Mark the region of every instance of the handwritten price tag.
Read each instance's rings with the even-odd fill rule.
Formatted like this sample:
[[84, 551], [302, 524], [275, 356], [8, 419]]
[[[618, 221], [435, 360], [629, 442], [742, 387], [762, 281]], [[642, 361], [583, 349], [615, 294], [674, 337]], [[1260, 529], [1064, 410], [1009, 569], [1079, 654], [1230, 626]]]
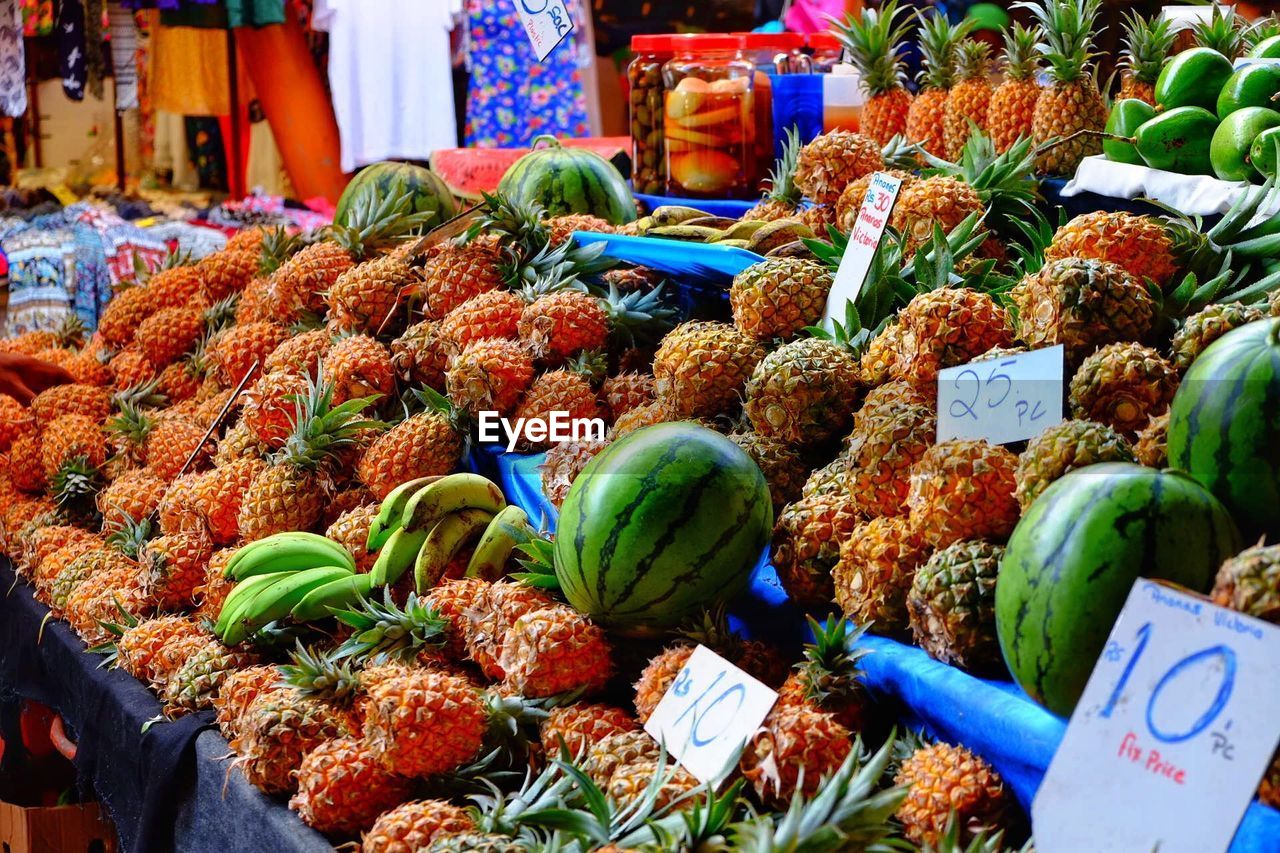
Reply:
[[563, 0], [513, 0], [519, 15], [539, 61], [543, 62], [574, 29], [572, 18]]
[[1280, 737], [1280, 627], [1221, 608], [1161, 583], [1140, 579], [1133, 587], [1034, 800], [1032, 814], [1037, 849], [1043, 853], [1158, 850], [1164, 853], [1210, 853], [1227, 849]]
[[1011, 356], [974, 362], [940, 371], [938, 385], [938, 441], [957, 439], [984, 439], [995, 444], [1004, 444], [1029, 439], [1063, 420], [1064, 347], [1058, 346]]
[[669, 753], [700, 781], [719, 783], [740, 749], [759, 727], [778, 697], [776, 693], [704, 646], [698, 646], [654, 711], [645, 726], [647, 732], [666, 747]]
[[901, 188], [902, 180], [885, 173], [876, 173], [872, 179], [829, 293], [825, 309], [823, 325], [829, 330], [833, 329], [833, 322], [845, 319], [845, 304], [856, 301], [866, 279]]

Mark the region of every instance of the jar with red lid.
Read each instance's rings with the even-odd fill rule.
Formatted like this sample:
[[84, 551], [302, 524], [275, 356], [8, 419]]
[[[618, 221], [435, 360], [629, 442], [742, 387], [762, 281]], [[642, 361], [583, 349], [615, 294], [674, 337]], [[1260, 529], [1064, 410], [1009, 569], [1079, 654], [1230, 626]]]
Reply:
[[662, 68], [672, 57], [672, 35], [657, 35], [637, 35], [632, 38], [631, 47], [634, 57], [628, 66], [627, 73], [630, 92], [630, 129], [632, 144], [632, 178], [634, 190], [639, 193], [658, 194], [665, 192], [666, 182], [666, 165], [663, 136], [664, 89]]
[[750, 60], [754, 67], [753, 81], [757, 164], [753, 176], [757, 182], [768, 174], [774, 163], [777, 148], [773, 122], [773, 87], [771, 78], [776, 74], [789, 74], [800, 70], [800, 61], [807, 62], [801, 51], [805, 43], [803, 34], [787, 32], [767, 33], [741, 33], [744, 57]]
[[829, 31], [809, 33], [806, 39], [807, 46], [812, 58], [812, 68], [815, 73], [830, 73], [833, 67], [841, 61], [843, 46], [837, 37]]
[[667, 186], [669, 195], [708, 198], [750, 198], [756, 195], [756, 163], [753, 64], [741, 54], [742, 41], [738, 36], [711, 34], [673, 37], [673, 57], [664, 67], [665, 100], [664, 141], [667, 159]]

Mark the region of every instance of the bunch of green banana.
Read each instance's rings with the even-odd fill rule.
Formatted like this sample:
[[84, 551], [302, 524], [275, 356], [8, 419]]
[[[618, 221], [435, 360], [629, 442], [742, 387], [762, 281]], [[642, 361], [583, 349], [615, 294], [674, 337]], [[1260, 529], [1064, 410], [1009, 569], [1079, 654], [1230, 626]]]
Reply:
[[322, 536], [306, 532], [287, 532], [250, 543], [238, 550], [228, 562], [224, 576], [238, 581], [224, 603], [215, 626], [215, 633], [227, 645], [236, 645], [269, 624], [290, 617], [298, 621], [308, 621], [330, 615], [327, 606], [331, 601], [344, 606], [371, 592], [372, 584], [368, 575], [356, 575], [354, 558], [340, 545]]
[[369, 533], [368, 548], [379, 553], [370, 573], [374, 585], [395, 584], [412, 566], [416, 590], [421, 594], [437, 584], [452, 561], [470, 544], [477, 543], [467, 568], [467, 575], [491, 579], [502, 576], [511, 551], [533, 533], [525, 513], [518, 507], [508, 505], [498, 485], [477, 474], [461, 473], [423, 481], [412, 481], [395, 488], [383, 501]]
[[737, 220], [727, 217], [709, 215], [695, 208], [675, 205], [657, 207], [651, 214], [637, 221], [636, 226], [638, 235], [693, 242], [706, 243], [747, 249], [762, 255], [782, 246], [815, 236], [810, 228], [798, 219], [787, 218], [770, 221], [758, 220]]

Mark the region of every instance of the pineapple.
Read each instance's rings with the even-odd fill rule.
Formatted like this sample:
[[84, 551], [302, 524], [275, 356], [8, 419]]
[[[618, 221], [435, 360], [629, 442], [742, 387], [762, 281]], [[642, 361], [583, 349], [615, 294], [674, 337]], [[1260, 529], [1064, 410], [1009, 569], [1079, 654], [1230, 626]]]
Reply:
[[919, 46], [923, 59], [923, 69], [919, 76], [920, 87], [908, 110], [905, 131], [907, 139], [919, 145], [927, 152], [936, 156], [943, 156], [946, 152], [945, 119], [948, 93], [954, 82], [957, 44], [968, 33], [966, 24], [954, 27], [948, 22], [946, 13], [935, 9], [930, 15], [919, 14]]
[[391, 343], [392, 363], [397, 375], [404, 381], [440, 390], [445, 387], [445, 373], [451, 353], [451, 344], [440, 331], [441, 321], [426, 320], [412, 326]]
[[81, 583], [68, 593], [65, 604], [66, 619], [88, 645], [96, 645], [109, 639], [110, 633], [103, 625], [118, 619], [121, 611], [136, 616], [145, 613], [148, 608], [143, 594], [141, 573], [137, 564], [122, 555], [105, 549], [93, 552], [99, 564], [90, 569], [85, 576], [94, 578], [92, 583]]
[[260, 321], [238, 324], [222, 331], [212, 338], [208, 347], [208, 357], [211, 365], [216, 368], [220, 378], [227, 387], [237, 387], [256, 366], [260, 371], [268, 356], [289, 337], [289, 332], [285, 327], [275, 322]]
[[231, 558], [238, 549], [234, 547], [226, 547], [213, 552], [207, 565], [204, 581], [194, 589], [194, 596], [198, 604], [193, 614], [194, 619], [216, 622], [221, 612], [222, 607], [237, 581], [225, 576], [225, 570]]
[[502, 641], [498, 663], [504, 674], [504, 685], [524, 697], [543, 697], [569, 691], [596, 692], [603, 688], [612, 672], [611, 649], [603, 630], [568, 606], [552, 606], [527, 612], [515, 619]]
[[773, 808], [784, 809], [798, 793], [810, 796], [816, 793], [823, 779], [834, 774], [853, 749], [851, 732], [837, 721], [834, 715], [814, 709], [806, 704], [797, 705], [780, 703], [769, 712], [758, 732], [748, 744], [739, 761], [740, 770], [760, 800]]
[[1186, 319], [1173, 337], [1171, 344], [1172, 364], [1182, 375], [1208, 346], [1231, 330], [1264, 318], [1267, 313], [1259, 306], [1247, 306], [1239, 302], [1212, 304]]
[[1082, 362], [1070, 383], [1068, 401], [1073, 417], [1093, 420], [1110, 426], [1123, 435], [1130, 436], [1145, 426], [1150, 418], [1166, 412], [1179, 383], [1177, 369], [1156, 351], [1136, 343], [1115, 343], [1100, 348]]
[[609, 420], [613, 421], [630, 411], [654, 400], [654, 380], [651, 373], [642, 373], [631, 371], [609, 377], [604, 380], [601, 387], [600, 398], [606, 409]]
[[1280, 624], [1280, 545], [1265, 546], [1260, 543], [1225, 561], [1218, 571], [1211, 595], [1215, 604], [1276, 624]]
[[343, 512], [329, 525], [324, 534], [328, 538], [343, 546], [354, 558], [358, 572], [368, 572], [372, 567], [377, 555], [369, 551], [366, 545], [370, 528], [374, 519], [378, 513], [378, 506], [374, 504], [363, 504]]
[[34, 416], [36, 425], [41, 429], [45, 429], [55, 420], [66, 415], [78, 415], [86, 417], [95, 422], [106, 421], [113, 408], [111, 395], [97, 387], [80, 384], [67, 384], [52, 387], [38, 394], [31, 400], [28, 413], [20, 415], [14, 412], [15, 423], [29, 423], [30, 417]]
[[824, 264], [800, 258], [773, 258], [754, 264], [735, 276], [728, 293], [735, 326], [747, 336], [762, 342], [777, 338], [788, 341], [807, 327], [816, 325], [821, 321], [833, 276]]
[[958, 160], [974, 126], [984, 133], [988, 128], [988, 113], [994, 89], [989, 80], [990, 46], [984, 42], [966, 38], [956, 46], [956, 67], [957, 79], [948, 92], [943, 121], [946, 160]]
[[136, 345], [154, 368], [162, 369], [177, 361], [179, 357], [191, 351], [205, 330], [205, 316], [201, 309], [188, 307], [161, 309], [141, 322], [136, 332]]
[[281, 343], [270, 352], [262, 366], [262, 374], [269, 374], [281, 372], [303, 375], [313, 375], [322, 360], [334, 343], [333, 336], [329, 330], [324, 328], [311, 330], [289, 338]]
[[272, 665], [255, 665], [233, 672], [224, 680], [218, 693], [212, 699], [219, 728], [226, 740], [233, 741], [239, 736], [239, 723], [246, 719], [249, 706], [262, 695], [269, 693], [287, 693], [291, 688], [282, 683], [279, 667]]
[[363, 453], [357, 467], [357, 476], [377, 500], [381, 500], [396, 486], [415, 478], [449, 474], [457, 468], [461, 460], [463, 447], [462, 437], [448, 415], [437, 411], [412, 415], [375, 439]]
[[728, 435], [729, 439], [743, 449], [760, 468], [768, 485], [775, 513], [780, 512], [784, 506], [798, 499], [810, 470], [796, 448], [782, 440], [755, 432], [738, 432]]
[[200, 260], [195, 266], [196, 271], [200, 274], [205, 294], [212, 300], [220, 300], [242, 291], [259, 271], [259, 247], [234, 248], [229, 245], [221, 250], [211, 253]]
[[1003, 663], [995, 626], [995, 587], [1004, 547], [979, 540], [960, 540], [938, 550], [916, 571], [907, 599], [910, 622], [915, 641], [933, 658], [979, 674], [993, 674], [1002, 670]]
[[1036, 78], [1039, 70], [1037, 44], [1042, 36], [1038, 30], [1015, 23], [1004, 35], [1004, 80], [992, 93], [986, 122], [997, 152], [1005, 152], [1019, 139], [1032, 137], [1035, 105], [1040, 93], [1040, 86]]
[[178, 476], [188, 458], [195, 456], [187, 471], [197, 471], [206, 466], [210, 459], [212, 449], [209, 443], [204, 441], [206, 430], [192, 419], [180, 416], [173, 416], [160, 421], [145, 434], [144, 457], [147, 467], [157, 476], [166, 481], [172, 481]]
[[241, 537], [248, 541], [287, 531], [309, 529], [320, 520], [332, 485], [329, 464], [334, 455], [354, 445], [363, 431], [379, 427], [379, 422], [360, 419], [358, 412], [369, 403], [365, 398], [355, 398], [335, 407], [332, 403], [334, 390], [327, 383], [308, 380], [307, 396], [298, 402], [296, 426], [270, 467], [255, 476], [244, 493], [238, 515], [238, 526]]
[[233, 672], [258, 663], [258, 658], [254, 653], [228, 648], [213, 639], [189, 657], [171, 673], [165, 683], [162, 697], [166, 715], [172, 718], [186, 713], [213, 709], [212, 701], [228, 678]]
[[[585, 757], [581, 763], [582, 769], [595, 784], [602, 786], [608, 785], [614, 773], [620, 769], [656, 760], [662, 756], [660, 745], [644, 731], [630, 731], [609, 735], [588, 745]], [[687, 652], [692, 653], [691, 647]]]
[[[194, 265], [179, 264], [158, 271], [147, 280], [146, 289], [158, 309], [189, 307], [194, 305], [200, 308], [206, 307], [210, 301], [205, 293], [202, 277]], [[182, 259], [175, 257], [175, 262]]]
[[660, 758], [646, 759], [620, 765], [610, 776], [606, 791], [610, 799], [624, 810], [639, 808], [670, 809], [693, 808], [697, 800], [692, 796], [701, 785], [696, 778], [681, 767], [667, 763]]
[[172, 480], [157, 509], [160, 531], [166, 535], [184, 532], [201, 531], [204, 527], [204, 519], [195, 504], [195, 489], [199, 474], [188, 474]]
[[661, 289], [620, 294], [616, 289], [611, 289], [607, 297], [602, 299], [576, 289], [558, 289], [540, 296], [536, 286], [527, 292], [533, 298], [521, 314], [518, 325], [519, 338], [534, 356], [546, 362], [558, 363], [582, 351], [600, 351], [607, 348], [611, 333], [620, 332], [634, 338], [641, 334], [669, 328], [668, 320], [675, 312], [661, 304]]
[[[901, 376], [911, 382], [917, 384], [935, 381], [939, 370], [967, 362], [994, 347], [1011, 345], [1012, 340], [1006, 311], [987, 293], [969, 288], [944, 287], [919, 293], [900, 311], [898, 318], [902, 331], [896, 362]], [[920, 180], [915, 186], [926, 183]]]
[[907, 10], [894, 2], [886, 2], [878, 9], [863, 9], [860, 18], [850, 14], [844, 23], [834, 22], [835, 33], [849, 54], [851, 61], [858, 69], [869, 96], [862, 108], [860, 123], [861, 129], [879, 145], [887, 145], [892, 138], [905, 133], [912, 99], [904, 84], [905, 78], [904, 63], [899, 53], [906, 36], [908, 22], [900, 17]]
[[[769, 176], [769, 188], [760, 201], [739, 218], [744, 221], [772, 221], [793, 217], [797, 214], [802, 195], [795, 183], [795, 173], [801, 145], [799, 134], [794, 127], [787, 128], [782, 152]], [[610, 271], [616, 274], [609, 280], [613, 282], [625, 271]]]
[[434, 247], [423, 269], [424, 280], [421, 286], [424, 302], [423, 310], [428, 320], [440, 320], [472, 297], [505, 286], [503, 268], [507, 261], [495, 235], [482, 235], [465, 242], [450, 242]]
[[387, 770], [359, 738], [343, 737], [321, 743], [304, 757], [298, 769], [298, 790], [288, 804], [306, 824], [319, 831], [328, 833], [351, 834], [371, 829], [382, 813], [402, 803], [411, 795], [412, 782]]
[[119, 291], [105, 308], [99, 321], [98, 330], [106, 344], [118, 349], [125, 347], [132, 343], [137, 330], [144, 320], [160, 308], [149, 289], [144, 286], [132, 286]]
[[640, 405], [628, 411], [616, 419], [611, 428], [607, 438], [614, 439], [641, 428], [660, 423], [670, 422], [679, 419], [672, 404], [662, 399], [656, 399], [650, 402]]
[[474, 828], [474, 822], [465, 809], [440, 800], [418, 800], [400, 805], [382, 814], [362, 839], [361, 853], [395, 853], [431, 849], [433, 841], [454, 834], [466, 833]]
[[928, 449], [912, 469], [907, 503], [911, 526], [931, 547], [942, 548], [961, 540], [986, 538], [1003, 539], [1011, 533], [1019, 518], [1019, 505], [1015, 497], [1017, 456], [1005, 448], [979, 440], [952, 440], [939, 443]]
[[548, 241], [553, 247], [570, 241], [574, 231], [582, 231], [605, 234], [616, 233], [618, 228], [606, 220], [590, 214], [567, 214], [551, 217], [543, 223], [548, 231]]
[[854, 426], [840, 458], [847, 476], [841, 486], [853, 499], [856, 510], [867, 517], [904, 515], [907, 511], [905, 504], [909, 489], [911, 470], [935, 440], [937, 417], [933, 402], [912, 396], [912, 386], [896, 382], [881, 386], [878, 396], [869, 395], [862, 408], [854, 417]]
[[261, 458], [245, 457], [199, 475], [193, 485], [192, 505], [203, 519], [213, 543], [217, 545], [228, 545], [237, 541], [239, 535], [238, 515], [243, 497], [250, 484], [269, 467]]
[[588, 440], [565, 442], [553, 445], [547, 452], [539, 468], [542, 491], [549, 501], [558, 509], [566, 497], [573, 482], [590, 461], [607, 445], [607, 441]]
[[519, 328], [520, 319], [527, 303], [520, 295], [508, 290], [493, 290], [475, 296], [453, 310], [440, 321], [436, 332], [443, 340], [447, 353], [451, 356], [456, 355], [471, 342], [492, 338], [515, 340], [520, 337]]
[[[1044, 40], [1040, 49], [1048, 65], [1049, 86], [1042, 90], [1036, 104], [1033, 121], [1033, 138], [1039, 150], [1036, 160], [1038, 170], [1053, 175], [1072, 175], [1082, 158], [1101, 152], [1100, 137], [1086, 135], [1063, 141], [1079, 131], [1102, 131], [1107, 118], [1106, 102], [1098, 87], [1092, 62], [1096, 55], [1093, 49], [1093, 31], [1102, 0], [1036, 0], [1027, 5], [1043, 32]], [[1042, 147], [1053, 139], [1060, 143], [1046, 150]]]
[[746, 385], [744, 410], [756, 433], [794, 445], [811, 445], [823, 442], [845, 431], [852, 419], [852, 403], [856, 399], [860, 383], [858, 360], [848, 347], [832, 339], [809, 337], [787, 343], [767, 355], [759, 362]]
[[851, 496], [846, 492], [803, 497], [798, 501], [787, 506], [778, 517], [773, 534], [772, 559], [782, 584], [791, 599], [805, 606], [829, 605], [834, 597], [831, 569], [838, 560], [841, 546], [861, 520]]
[[157, 370], [141, 352], [135, 349], [125, 349], [120, 351], [109, 360], [108, 367], [113, 377], [112, 382], [114, 388], [119, 391], [147, 384], [156, 378]]
[[894, 784], [907, 789], [906, 797], [895, 813], [908, 840], [918, 844], [936, 845], [943, 837], [950, 822], [958, 823], [966, 841], [984, 830], [997, 828], [1014, 814], [1012, 800], [998, 774], [982, 759], [963, 747], [938, 743], [917, 749], [903, 762], [894, 779]]
[[1167, 435], [1169, 419], [1169, 411], [1163, 414], [1150, 418], [1147, 425], [1139, 433], [1133, 448], [1138, 461], [1145, 466], [1162, 469], [1167, 466]]
[[1079, 215], [1058, 228], [1044, 254], [1047, 262], [1073, 258], [1108, 261], [1123, 268], [1141, 285], [1148, 278], [1163, 290], [1168, 289], [1182, 268], [1181, 255], [1196, 248], [1195, 243], [1185, 247], [1178, 245], [1178, 231], [1155, 217], [1118, 212], [1097, 211]]
[[496, 339], [476, 341], [465, 348], [453, 361], [446, 372], [445, 381], [449, 399], [461, 410], [468, 413], [490, 410], [506, 415], [512, 412], [532, 383], [534, 376], [533, 355], [518, 342]]
[[368, 335], [359, 334], [340, 339], [328, 351], [322, 361], [321, 376], [332, 385], [334, 404], [341, 404], [355, 398], [384, 398], [394, 393], [395, 383], [389, 348]]
[[809, 626], [815, 642], [805, 646], [803, 660], [786, 679], [779, 691], [778, 704], [806, 707], [831, 714], [838, 723], [853, 732], [861, 731], [866, 721], [868, 699], [859, 678], [864, 674], [857, 664], [869, 652], [856, 647], [863, 631], [852, 630], [844, 619], [833, 617], [821, 623], [809, 616]]
[[7, 452], [15, 439], [22, 435], [32, 433], [35, 428], [35, 419], [31, 410], [7, 394], [0, 394], [0, 452]]
[[60, 469], [77, 457], [82, 457], [85, 463], [94, 468], [100, 468], [106, 461], [107, 448], [105, 436], [101, 427], [97, 421], [87, 416], [74, 414], [61, 416], [42, 430], [41, 461], [46, 479], [53, 480]]
[[1115, 99], [1137, 99], [1155, 106], [1154, 85], [1171, 53], [1177, 33], [1173, 28], [1173, 22], [1162, 15], [1146, 18], [1132, 10], [1125, 15], [1123, 22], [1123, 50], [1121, 60], [1121, 87]]
[[664, 337], [654, 358], [655, 391], [659, 399], [669, 404], [677, 417], [713, 417], [736, 408], [747, 381], [765, 354], [760, 345], [730, 325], [711, 321], [693, 321], [679, 325]]
[[522, 449], [546, 449], [551, 446], [551, 423], [554, 416], [565, 414], [574, 421], [600, 418], [601, 410], [597, 393], [591, 382], [590, 375], [585, 375], [577, 369], [560, 369], [541, 374], [536, 378], [515, 411], [514, 418], [523, 419], [527, 423], [536, 421], [547, 424], [547, 438], [541, 442], [522, 440]]
[[218, 441], [213, 459], [215, 465], [220, 466], [228, 464], [236, 459], [248, 457], [264, 458], [267, 452], [267, 447], [259, 441], [247, 424], [241, 419], [228, 428], [222, 438]]
[[1017, 484], [1015, 494], [1024, 511], [1055, 481], [1070, 471], [1084, 466], [1108, 462], [1137, 462], [1133, 448], [1124, 437], [1108, 426], [1085, 420], [1070, 420], [1048, 428], [1032, 439], [1019, 457], [1015, 476]]
[[179, 361], [172, 362], [162, 369], [156, 379], [156, 391], [172, 403], [178, 403], [195, 398], [205, 377], [199, 371], [194, 354]]
[[136, 469], [124, 473], [106, 486], [97, 496], [97, 508], [102, 517], [102, 533], [108, 534], [123, 528], [127, 523], [140, 521], [149, 516], [157, 510], [167, 487], [166, 482], [146, 469]]
[[427, 776], [451, 772], [474, 758], [481, 751], [487, 727], [488, 712], [480, 692], [467, 679], [437, 671], [407, 669], [371, 684], [362, 705], [364, 716], [364, 745], [390, 772], [407, 777]]
[[138, 680], [154, 684], [157, 680], [157, 668], [168, 665], [162, 661], [167, 650], [186, 640], [207, 641], [211, 639], [207, 631], [187, 616], [171, 615], [145, 619], [127, 619], [115, 641], [116, 662], [119, 667]]
[[202, 532], [163, 535], [147, 542], [139, 557], [144, 568], [143, 591], [147, 598], [158, 610], [184, 609], [194, 605], [196, 587], [203, 583], [208, 563], [212, 555], [213, 544]]
[[875, 141], [859, 133], [845, 130], [836, 130], [820, 135], [802, 147], [798, 155], [794, 182], [811, 200], [821, 205], [834, 205], [847, 184], [863, 176], [883, 169], [885, 165], [882, 153]]
[[[448, 624], [449, 630], [446, 636], [449, 652], [455, 657], [460, 657], [466, 653], [468, 644], [473, 637], [473, 631], [478, 615], [487, 613], [495, 617], [500, 608], [491, 607], [488, 599], [491, 583], [478, 578], [462, 578], [443, 582], [430, 590], [423, 599], [429, 608]], [[493, 643], [501, 643], [500, 638], [494, 638]], [[502, 677], [499, 669], [496, 678]], [[491, 656], [496, 659], [496, 652]]]
[[[853, 230], [875, 173], [853, 181], [848, 184], [842, 192], [835, 206], [835, 226], [843, 233], [849, 233]], [[914, 174], [900, 169], [887, 169], [884, 173], [901, 180], [903, 189], [918, 177]]]
[[11, 444], [7, 458], [7, 467], [14, 486], [19, 490], [30, 493], [44, 493], [47, 481], [42, 460], [42, 439], [40, 434], [33, 431], [18, 437]]
[[272, 372], [263, 375], [241, 395], [242, 409], [240, 421], [264, 448], [275, 450], [280, 448], [293, 428], [296, 409], [296, 398], [306, 392], [306, 375], [287, 372]]
[[585, 756], [590, 746], [616, 734], [640, 731], [635, 718], [622, 708], [605, 704], [576, 702], [572, 704], [552, 708], [540, 725], [540, 740], [544, 755], [548, 758], [560, 755], [562, 747], [572, 759], [577, 760]]
[[836, 601], [845, 615], [859, 624], [870, 625], [879, 633], [899, 636], [909, 628], [906, 600], [916, 570], [929, 556], [930, 550], [920, 535], [913, 531], [906, 517], [879, 517], [856, 527], [841, 545], [840, 558], [832, 570]]
[[1017, 309], [1016, 336], [1034, 349], [1064, 344], [1066, 364], [1075, 366], [1099, 346], [1116, 342], [1144, 340], [1155, 324], [1158, 307], [1144, 285], [1122, 267], [1104, 260], [1068, 257], [1047, 262], [1039, 271], [1027, 275], [1009, 294]]
[[328, 307], [327, 324], [332, 331], [375, 335], [396, 324], [397, 313], [410, 290], [420, 284], [415, 271], [401, 258], [390, 255], [361, 263], [341, 273], [324, 296]]

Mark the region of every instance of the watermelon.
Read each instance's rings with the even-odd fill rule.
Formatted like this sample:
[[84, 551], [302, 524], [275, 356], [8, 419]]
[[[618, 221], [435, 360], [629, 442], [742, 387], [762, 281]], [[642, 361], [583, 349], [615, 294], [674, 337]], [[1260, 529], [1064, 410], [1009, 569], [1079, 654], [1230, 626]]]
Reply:
[[1187, 471], [1227, 505], [1249, 541], [1265, 535], [1272, 542], [1280, 540], [1280, 320], [1266, 319], [1235, 329], [1210, 345], [1192, 364], [1172, 402], [1168, 431], [1168, 465]]
[[[596, 153], [580, 148], [565, 148], [555, 137], [543, 135], [535, 138], [532, 150], [509, 167], [499, 183], [498, 192], [520, 203], [538, 202], [552, 216], [571, 214], [591, 214], [618, 225], [636, 220], [635, 202], [623, 177], [613, 165]], [[537, 147], [544, 142], [549, 143], [547, 148]]]
[[1241, 537], [1225, 506], [1195, 480], [1180, 471], [1161, 471], [1129, 463], [1104, 463], [1074, 470], [1051, 485], [1029, 508], [1012, 533], [996, 584], [996, 614], [998, 637], [1007, 664], [1016, 681], [1034, 699], [1056, 714], [1069, 716], [1078, 699], [1134, 582], [1140, 577], [1166, 579], [1201, 593], [1209, 588], [1221, 562], [1241, 549]]
[[414, 212], [435, 212], [424, 225], [425, 229], [434, 228], [456, 215], [457, 211], [452, 194], [442, 180], [426, 168], [412, 164], [393, 161], [383, 161], [365, 167], [351, 179], [338, 201], [335, 214], [335, 224], [346, 225], [354, 207], [371, 195], [380, 200], [396, 194], [411, 193]]
[[744, 451], [719, 433], [695, 424], [677, 422], [642, 428], [612, 443], [590, 461], [573, 484], [561, 508], [555, 539], [555, 572], [567, 601], [595, 620], [623, 634], [642, 636], [660, 633], [702, 608], [741, 592], [770, 541], [773, 513], [768, 487], [760, 469]]

